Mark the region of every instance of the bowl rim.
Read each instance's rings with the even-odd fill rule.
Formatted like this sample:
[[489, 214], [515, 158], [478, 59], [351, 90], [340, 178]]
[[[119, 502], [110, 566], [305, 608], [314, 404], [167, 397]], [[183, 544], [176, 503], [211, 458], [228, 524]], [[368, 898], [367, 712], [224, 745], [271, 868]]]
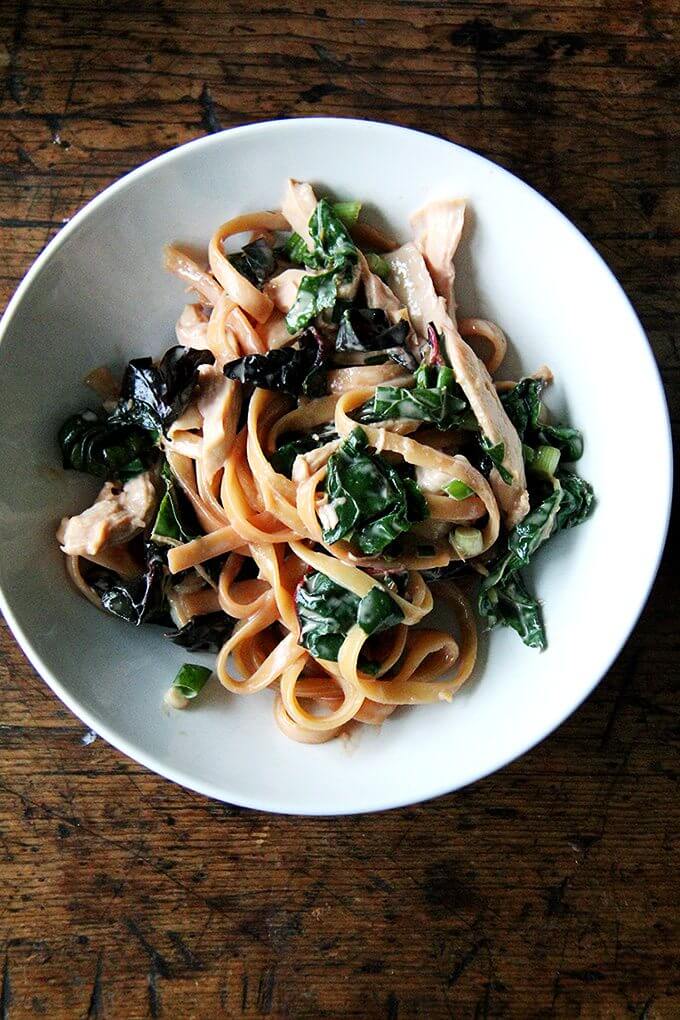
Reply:
[[84, 220], [130, 184], [179, 158], [188, 150], [211, 149], [227, 135], [236, 137], [278, 131], [296, 130], [302, 124], [313, 127], [322, 125], [370, 131], [373, 139], [375, 130], [398, 135], [415, 135], [444, 147], [452, 147], [479, 162], [482, 168], [507, 175], [547, 206], [552, 214], [582, 242], [586, 244], [622, 300], [640, 339], [641, 357], [646, 359], [655, 385], [657, 402], [664, 422], [663, 439], [665, 454], [657, 459], [665, 501], [664, 525], [659, 531], [655, 554], [647, 564], [645, 584], [640, 588], [636, 609], [631, 612], [607, 659], [606, 668], [595, 675], [568, 710], [556, 721], [552, 721], [522, 750], [509, 756], [503, 753], [497, 760], [476, 770], [463, 783], [451, 785], [451, 781], [434, 784], [416, 801], [396, 795], [366, 806], [347, 806], [326, 810], [313, 809], [303, 802], [278, 804], [263, 793], [257, 796], [243, 796], [234, 790], [233, 795], [215, 783], [198, 779], [161, 761], [133, 740], [122, 736], [96, 713], [82, 706], [47, 665], [14, 615], [8, 597], [0, 584], [0, 609], [17, 643], [35, 670], [68, 709], [87, 726], [123, 754], [159, 775], [189, 790], [222, 802], [277, 814], [328, 817], [378, 812], [425, 802], [463, 788], [492, 774], [532, 750], [565, 722], [584, 702], [609, 671], [629, 638], [646, 605], [661, 563], [669, 527], [672, 499], [673, 463], [671, 424], [663, 383], [654, 353], [634, 307], [616, 276], [591, 242], [555, 204], [517, 175], [472, 149], [428, 132], [383, 121], [351, 117], [314, 116], [266, 120], [243, 124], [188, 141], [160, 154], [121, 176], [93, 197], [64, 224], [31, 264], [9, 301], [0, 321], [0, 345], [25, 295], [44, 267]]

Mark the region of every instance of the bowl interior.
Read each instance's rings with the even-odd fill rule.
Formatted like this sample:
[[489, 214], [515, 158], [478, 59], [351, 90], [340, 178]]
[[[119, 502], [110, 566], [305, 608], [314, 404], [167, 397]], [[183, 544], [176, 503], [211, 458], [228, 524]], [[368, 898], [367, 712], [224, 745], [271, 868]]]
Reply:
[[[0, 355], [0, 401], [5, 411], [0, 443], [0, 582], [8, 618], [32, 662], [68, 706], [103, 736], [128, 754], [182, 784], [232, 802], [288, 812], [329, 813], [368, 810], [412, 802], [464, 785], [509, 761], [549, 733], [583, 700], [606, 670], [635, 622], [654, 576], [666, 529], [670, 483], [670, 452], [666, 409], [653, 358], [630, 305], [612, 275], [583, 237], [543, 198], [511, 175], [467, 150], [413, 131], [365, 122], [311, 119], [256, 125], [203, 139], [166, 155], [120, 181], [73, 219], [36, 263], [6, 316]], [[120, 368], [135, 354], [158, 354], [174, 341], [173, 324], [184, 301], [183, 288], [161, 269], [162, 244], [175, 239], [205, 247], [217, 224], [242, 211], [278, 207], [287, 176], [313, 181], [320, 193], [362, 200], [376, 219], [400, 238], [408, 238], [408, 214], [430, 197], [459, 194], [469, 200], [469, 213], [457, 268], [457, 291], [462, 311], [492, 318], [507, 331], [513, 351], [509, 368], [529, 372], [547, 362], [557, 380], [545, 398], [554, 412], [584, 429], [587, 449], [579, 471], [595, 485], [598, 507], [589, 524], [557, 537], [537, 559], [533, 581], [544, 604], [549, 647], [543, 655], [526, 649], [512, 631], [494, 631], [476, 674], [452, 703], [400, 711], [378, 732], [363, 726], [360, 734], [319, 747], [299, 746], [283, 737], [274, 724], [270, 694], [239, 699], [215, 687], [190, 710], [173, 713], [162, 706], [162, 696], [182, 660], [198, 658], [169, 643], [156, 628], [135, 629], [99, 613], [70, 589], [53, 535], [59, 516], [83, 508], [96, 487], [82, 476], [60, 472], [54, 435], [64, 416], [89, 402], [81, 377], [100, 363]], [[631, 492], [645, 501], [644, 529], [631, 524]]]

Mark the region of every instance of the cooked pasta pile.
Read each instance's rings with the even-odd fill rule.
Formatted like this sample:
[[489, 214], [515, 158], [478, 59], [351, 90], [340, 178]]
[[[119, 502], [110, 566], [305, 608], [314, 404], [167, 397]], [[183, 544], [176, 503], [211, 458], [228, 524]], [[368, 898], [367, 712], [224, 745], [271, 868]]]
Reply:
[[[510, 625], [530, 647], [543, 648], [546, 642], [539, 604], [523, 582], [522, 570], [548, 537], [585, 519], [592, 505], [592, 488], [563, 465], [578, 459], [584, 446], [578, 429], [549, 423], [540, 395], [551, 376], [547, 367], [518, 382], [491, 380], [505, 359], [506, 339], [498, 325], [481, 318], [458, 317], [454, 295], [454, 258], [465, 220], [462, 200], [434, 201], [412, 216], [413, 239], [400, 247], [361, 219], [360, 203], [318, 200], [309, 183], [287, 182], [281, 211], [244, 214], [220, 226], [209, 243], [207, 269], [174, 245], [166, 249], [166, 267], [184, 281], [197, 300], [185, 306], [176, 324], [177, 344], [158, 361], [133, 359], [119, 383], [108, 369], [96, 369], [86, 380], [102, 399], [102, 408], [70, 416], [59, 433], [64, 466], [100, 477], [104, 486], [91, 508], [60, 523], [58, 537], [71, 579], [90, 602], [134, 624], [163, 624], [172, 640], [191, 651], [216, 651], [215, 673], [226, 690], [241, 695], [272, 688], [278, 727], [294, 740], [316, 744], [331, 740], [352, 722], [379, 724], [399, 706], [450, 700], [475, 666], [478, 629], [470, 598], [487, 626]], [[187, 662], [173, 684], [170, 702], [181, 708], [201, 690], [211, 670]], [[450, 626], [445, 631], [427, 626], [435, 594], [449, 609]], [[226, 243], [244, 233], [251, 237], [241, 250], [229, 253]]]

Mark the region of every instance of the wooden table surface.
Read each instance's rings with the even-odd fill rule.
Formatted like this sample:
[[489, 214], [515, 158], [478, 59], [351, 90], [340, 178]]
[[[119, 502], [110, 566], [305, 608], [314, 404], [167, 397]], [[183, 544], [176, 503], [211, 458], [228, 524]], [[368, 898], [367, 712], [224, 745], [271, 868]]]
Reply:
[[[678, 713], [672, 690], [678, 676], [677, 575], [666, 560], [639, 627], [596, 692], [553, 737], [503, 771], [464, 791], [415, 808], [364, 817], [327, 820], [280, 818], [214, 803], [162, 781], [87, 733], [36, 676], [4, 628], [0, 656], [0, 1020], [39, 1016], [76, 1018], [341, 1017], [372, 1018], [501, 1017], [680, 1018], [678, 959]], [[25, 1], [1, 3], [3, 79], [0, 187], [1, 297], [4, 304], [39, 251], [81, 205], [120, 175], [172, 146], [231, 125], [262, 119], [323, 114], [376, 118], [424, 129], [470, 146], [523, 177], [557, 204], [585, 232], [624, 284], [648, 332], [678, 418], [677, 302], [672, 283], [678, 256], [678, 5], [671, 0], [523, 0], [515, 3], [471, 2], [250, 3], [189, 0]], [[630, 557], [645, 512], [631, 515]]]

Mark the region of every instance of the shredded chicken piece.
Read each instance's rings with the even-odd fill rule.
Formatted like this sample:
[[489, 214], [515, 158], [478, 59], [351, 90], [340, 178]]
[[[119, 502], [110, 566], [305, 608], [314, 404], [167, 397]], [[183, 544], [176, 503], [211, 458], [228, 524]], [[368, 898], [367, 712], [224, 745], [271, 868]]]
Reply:
[[382, 279], [371, 271], [364, 255], [360, 251], [359, 258], [359, 264], [367, 302], [368, 308], [377, 308], [383, 310], [392, 322], [398, 321], [403, 305], [392, 291]]
[[302, 483], [312, 476], [315, 472], [327, 462], [330, 456], [339, 446], [340, 440], [334, 440], [320, 447], [302, 454], [298, 454], [294, 462], [292, 472], [292, 480], [298, 484]]
[[412, 323], [419, 335], [424, 336], [431, 321], [443, 336], [446, 352], [456, 377], [466, 396], [484, 434], [493, 445], [504, 443], [503, 467], [510, 473], [512, 480], [506, 484], [495, 467], [491, 472], [490, 481], [508, 526], [512, 527], [525, 516], [530, 508], [520, 439], [504, 409], [487, 369], [460, 335], [454, 322], [448, 314], [444, 298], [437, 295], [422, 254], [414, 243], [409, 242], [396, 251], [384, 256], [390, 267], [390, 284], [394, 292], [407, 306]]
[[464, 222], [465, 202], [460, 199], [452, 199], [431, 202], [412, 215], [410, 220], [414, 233], [415, 242], [423, 255], [437, 294], [445, 300], [448, 314], [455, 322], [455, 309], [454, 288], [455, 272], [453, 259], [461, 237]]
[[223, 372], [213, 366], [202, 366], [199, 370], [199, 394], [197, 400], [197, 406], [202, 417], [202, 464], [207, 478], [211, 479], [224, 464], [234, 439], [234, 430], [229, 424], [237, 420], [241, 402], [241, 395], [239, 386], [234, 380], [226, 378]]
[[451, 481], [451, 475], [439, 469], [419, 466], [415, 467], [416, 482], [421, 490], [437, 493], [441, 492], [446, 485]]
[[177, 340], [181, 346], [201, 350], [209, 350], [208, 333], [208, 323], [209, 317], [201, 304], [186, 304], [176, 324], [175, 329]]
[[126, 482], [122, 489], [109, 482], [105, 483], [92, 506], [76, 516], [61, 521], [57, 534], [62, 550], [67, 555], [97, 556], [103, 549], [125, 543], [141, 532], [149, 522], [156, 505], [156, 491], [150, 472], [145, 472]]

